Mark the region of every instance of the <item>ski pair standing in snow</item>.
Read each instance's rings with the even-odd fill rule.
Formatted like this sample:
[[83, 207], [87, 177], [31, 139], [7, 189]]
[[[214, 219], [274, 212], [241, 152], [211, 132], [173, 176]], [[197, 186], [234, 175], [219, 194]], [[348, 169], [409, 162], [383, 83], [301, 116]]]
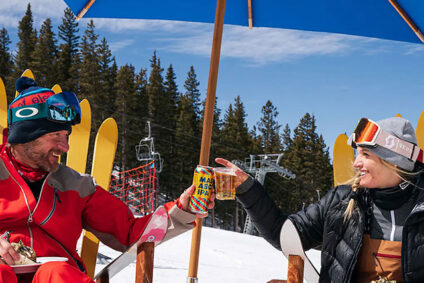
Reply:
[[237, 189], [236, 196], [246, 210], [261, 235], [276, 248], [280, 249], [280, 233], [283, 223], [287, 220], [292, 221], [298, 231], [305, 250], [317, 247], [321, 247], [321, 259], [320, 282], [372, 282], [380, 279], [392, 282], [424, 282], [424, 185], [422, 160], [424, 152], [418, 147], [415, 131], [408, 120], [398, 117], [394, 117], [375, 122], [365, 118], [361, 119], [348, 142], [357, 152], [353, 166], [357, 173], [349, 184], [338, 186], [332, 189], [319, 201], [292, 215], [287, 215], [277, 207], [260, 184], [230, 162], [220, 158], [215, 161], [225, 166], [236, 168], [236, 173], [241, 184]]
[[[150, 215], [136, 219], [126, 205], [96, 184], [91, 176], [78, 173], [70, 168], [58, 163], [59, 156], [69, 150], [68, 138], [71, 132], [71, 126], [79, 123], [81, 118], [79, 103], [74, 93], [64, 92], [56, 94], [50, 89], [37, 86], [33, 79], [22, 77], [16, 83], [16, 88], [19, 94], [9, 106], [8, 115], [9, 125], [7, 143], [0, 146], [0, 234], [6, 235], [0, 238], [0, 282], [90, 282], [95, 282], [86, 274], [84, 264], [76, 251], [77, 241], [83, 229], [93, 232], [104, 244], [122, 252], [138, 240], [150, 219]], [[189, 199], [194, 190], [193, 186], [188, 189], [175, 201], [164, 205], [168, 215], [168, 229], [164, 241], [194, 227], [194, 219], [207, 216], [190, 213], [187, 208]], [[50, 262], [40, 265], [33, 279], [15, 275], [11, 266], [20, 258], [10, 243], [20, 241], [33, 249], [38, 257], [65, 257], [67, 262]], [[213, 208], [214, 202], [212, 196], [209, 208]]]

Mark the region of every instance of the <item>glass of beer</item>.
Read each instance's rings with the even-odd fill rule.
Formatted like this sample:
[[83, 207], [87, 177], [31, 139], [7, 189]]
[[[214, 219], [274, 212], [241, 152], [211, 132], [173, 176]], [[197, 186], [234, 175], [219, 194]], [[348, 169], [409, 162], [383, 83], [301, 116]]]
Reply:
[[216, 198], [220, 200], [234, 200], [235, 198], [235, 192], [237, 185], [236, 179], [236, 175], [233, 169], [224, 167], [216, 167], [218, 168], [213, 168], [214, 172], [215, 184], [216, 194]]

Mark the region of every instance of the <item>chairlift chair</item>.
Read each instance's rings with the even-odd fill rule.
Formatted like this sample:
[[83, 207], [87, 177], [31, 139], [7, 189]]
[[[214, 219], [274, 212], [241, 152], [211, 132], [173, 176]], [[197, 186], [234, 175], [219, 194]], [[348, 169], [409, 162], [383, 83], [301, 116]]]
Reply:
[[151, 135], [150, 121], [147, 122], [148, 128], [148, 137], [141, 139], [139, 143], [136, 147], [136, 156], [138, 161], [145, 163], [147, 163], [151, 161], [154, 161], [157, 172], [158, 173], [162, 172], [163, 164], [163, 159], [160, 158], [160, 154], [157, 152], [155, 152], [154, 143], [154, 139]]

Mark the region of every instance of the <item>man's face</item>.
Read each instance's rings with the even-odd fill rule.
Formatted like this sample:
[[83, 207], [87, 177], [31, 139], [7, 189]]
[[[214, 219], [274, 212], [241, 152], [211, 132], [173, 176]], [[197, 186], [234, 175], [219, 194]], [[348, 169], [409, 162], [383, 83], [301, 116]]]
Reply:
[[20, 161], [28, 165], [33, 168], [42, 169], [49, 172], [54, 171], [58, 168], [58, 160], [60, 155], [67, 152], [69, 149], [68, 139], [69, 135], [68, 131], [64, 130], [45, 134], [33, 141], [23, 144], [23, 157]]

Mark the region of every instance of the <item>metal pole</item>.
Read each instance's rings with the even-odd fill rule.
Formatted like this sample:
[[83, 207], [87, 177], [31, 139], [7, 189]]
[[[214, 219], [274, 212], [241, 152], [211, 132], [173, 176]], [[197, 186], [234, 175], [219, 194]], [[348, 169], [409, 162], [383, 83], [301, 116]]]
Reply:
[[[208, 85], [205, 109], [200, 156], [199, 165], [209, 165], [209, 159], [211, 138], [215, 101], [220, 55], [222, 37], [225, 11], [226, 0], [217, 0], [217, 4], [214, 28], [209, 75]], [[195, 221], [197, 226], [193, 229], [189, 267], [187, 282], [198, 282], [197, 276], [199, 255], [202, 224], [202, 218]]]

